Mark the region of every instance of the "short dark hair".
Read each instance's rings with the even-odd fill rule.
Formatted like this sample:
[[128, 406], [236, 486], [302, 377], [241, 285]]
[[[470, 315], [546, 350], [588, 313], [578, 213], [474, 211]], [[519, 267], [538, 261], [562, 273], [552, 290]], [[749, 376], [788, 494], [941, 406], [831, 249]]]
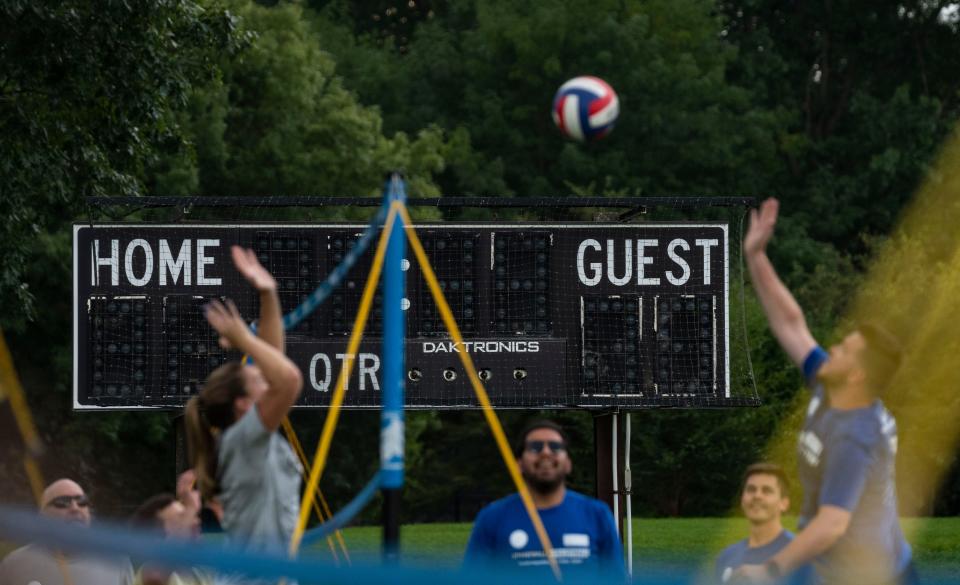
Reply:
[[161, 493], [152, 496], [139, 506], [131, 517], [130, 522], [133, 527], [163, 532], [164, 528], [162, 520], [158, 516], [159, 513], [177, 501], [176, 497], [169, 493]]
[[869, 388], [873, 394], [880, 395], [884, 392], [899, 368], [902, 360], [902, 347], [899, 341], [889, 330], [874, 322], [866, 322], [859, 325], [857, 329], [863, 337], [866, 345], [863, 355], [862, 362], [867, 378]]
[[766, 462], [758, 462], [747, 467], [742, 478], [741, 489], [741, 493], [745, 488], [748, 480], [752, 475], [763, 474], [772, 475], [776, 477], [781, 493], [781, 497], [785, 497], [789, 496], [790, 482], [784, 470], [781, 466], [774, 463]]
[[514, 453], [516, 457], [520, 457], [525, 449], [526, 439], [529, 434], [534, 431], [540, 429], [549, 429], [558, 433], [561, 437], [564, 443], [568, 443], [568, 437], [566, 433], [560, 425], [553, 421], [545, 419], [539, 419], [531, 422], [526, 425], [520, 433], [514, 447]]

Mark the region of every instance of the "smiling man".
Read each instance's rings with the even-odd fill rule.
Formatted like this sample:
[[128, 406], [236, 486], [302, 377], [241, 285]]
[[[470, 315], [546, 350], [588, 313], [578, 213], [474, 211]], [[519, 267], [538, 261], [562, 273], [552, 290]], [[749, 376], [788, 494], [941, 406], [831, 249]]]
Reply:
[[[750, 525], [750, 533], [748, 537], [725, 548], [718, 556], [715, 567], [715, 577], [717, 582], [726, 583], [740, 566], [747, 564], [762, 565], [786, 546], [793, 538], [793, 534], [782, 527], [781, 516], [790, 508], [789, 485], [786, 475], [780, 466], [770, 463], [756, 463], [748, 467], [744, 475], [741, 496], [741, 508]], [[803, 578], [810, 578], [807, 573]]]
[[[625, 573], [621, 545], [610, 509], [603, 502], [566, 488], [566, 479], [572, 470], [567, 438], [562, 428], [552, 421], [538, 421], [527, 426], [521, 434], [515, 450], [518, 464], [548, 534], [558, 562], [565, 576], [624, 578]], [[465, 565], [504, 568], [537, 572], [546, 571], [543, 575], [549, 577], [548, 561], [518, 494], [513, 494], [488, 505], [478, 515], [466, 550]]]
[[[131, 582], [132, 570], [129, 561], [122, 559], [104, 559], [65, 554], [57, 551], [52, 551], [35, 544], [29, 544], [10, 553], [0, 564], [0, 585], [28, 585], [34, 583], [45, 585], [123, 585]], [[85, 527], [89, 526], [92, 518], [90, 501], [80, 485], [70, 479], [60, 479], [47, 486], [42, 495], [40, 509], [41, 515]]]

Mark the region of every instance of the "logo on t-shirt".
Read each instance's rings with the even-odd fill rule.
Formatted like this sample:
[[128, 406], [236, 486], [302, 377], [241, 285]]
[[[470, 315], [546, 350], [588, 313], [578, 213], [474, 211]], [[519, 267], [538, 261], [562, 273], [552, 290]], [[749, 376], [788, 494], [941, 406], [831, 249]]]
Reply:
[[802, 431], [799, 437], [799, 451], [810, 467], [818, 467], [823, 450], [823, 445], [821, 440], [813, 432], [807, 431]]
[[509, 537], [509, 543], [513, 548], [518, 550], [524, 548], [528, 544], [529, 540], [529, 536], [525, 531], [521, 529], [517, 529], [512, 532]]
[[590, 547], [590, 538], [588, 534], [582, 533], [565, 533], [562, 538], [563, 546], [566, 547]]
[[818, 396], [814, 396], [811, 400], [808, 406], [807, 412], [807, 416], [812, 417], [819, 407], [821, 402], [820, 398]]

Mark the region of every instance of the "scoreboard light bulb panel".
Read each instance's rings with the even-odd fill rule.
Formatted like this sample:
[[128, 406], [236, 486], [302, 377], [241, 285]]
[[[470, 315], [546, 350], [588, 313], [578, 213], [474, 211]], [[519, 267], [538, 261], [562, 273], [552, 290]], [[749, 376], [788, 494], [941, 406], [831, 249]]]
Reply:
[[150, 318], [150, 297], [133, 295], [101, 296], [91, 296], [87, 302], [87, 322], [89, 326], [90, 358], [87, 362], [87, 372], [91, 382], [90, 395], [96, 399], [108, 403], [122, 404], [128, 401], [136, 401], [145, 395], [150, 374], [146, 350], [152, 323]]
[[581, 298], [582, 347], [582, 389], [584, 393], [596, 397], [617, 397], [623, 395], [642, 397], [645, 382], [644, 353], [645, 349], [642, 325], [643, 321], [643, 298], [639, 295], [618, 295], [602, 296], [590, 295]]
[[654, 328], [656, 336], [654, 379], [657, 393], [664, 396], [689, 396], [712, 395], [717, 391], [716, 350], [716, 298], [706, 295], [659, 295], [654, 298]]
[[550, 281], [550, 261], [553, 238], [549, 231], [520, 231], [516, 232], [494, 232], [491, 237], [491, 270], [493, 274], [493, 330], [500, 335], [549, 335], [552, 331]]
[[[258, 230], [249, 242], [245, 242], [246, 246], [254, 250], [260, 263], [274, 276], [282, 308], [285, 314], [291, 311], [303, 301], [316, 287], [319, 283], [316, 258], [319, 247], [316, 232], [308, 230]], [[317, 328], [314, 319], [303, 319], [290, 334], [309, 334]]]
[[[203, 314], [203, 308], [213, 297], [181, 295], [170, 295], [163, 298], [162, 327], [165, 343], [162, 368], [162, 382], [157, 389], [159, 396], [163, 399], [176, 401], [197, 394], [208, 374], [230, 359], [239, 359], [235, 352], [229, 355], [220, 347], [218, 334], [209, 326]], [[221, 302], [225, 302], [226, 298], [218, 297]]]
[[[477, 324], [479, 299], [485, 296], [478, 286], [480, 233], [475, 231], [451, 232], [427, 229], [417, 234], [437, 278], [437, 283], [447, 302], [463, 336], [474, 337], [478, 330]], [[407, 323], [407, 337], [443, 337], [449, 335], [429, 288], [424, 280], [419, 277], [415, 279], [407, 278], [407, 289], [414, 299]]]
[[[495, 408], [627, 408], [748, 405], [757, 401], [730, 396], [727, 223], [655, 224], [428, 224], [415, 227], [464, 339], [454, 344], [409, 245], [402, 266], [406, 278], [404, 361], [406, 408], [478, 408], [477, 402], [459, 353], [469, 353]], [[230, 245], [249, 246], [277, 280], [284, 313], [293, 310], [341, 263], [366, 226], [337, 224], [233, 224], [225, 225], [79, 224], [74, 227], [75, 339], [74, 408], [81, 409], [181, 408], [216, 366], [241, 356], [222, 350], [201, 309], [210, 298], [232, 299], [249, 322], [258, 317], [259, 297], [232, 266]], [[326, 408], [345, 362], [354, 362], [344, 405], [348, 408], [377, 408], [381, 400], [383, 299], [379, 284], [357, 356], [344, 354], [374, 255], [371, 248], [362, 255], [328, 299], [287, 336], [287, 352], [303, 373], [304, 389], [298, 406]]]
[[[323, 334], [329, 337], [348, 337], [352, 331], [356, 314], [361, 304], [362, 293], [372, 265], [372, 254], [369, 250], [357, 262], [325, 304], [315, 313], [322, 316], [326, 311], [326, 318], [320, 322], [325, 324], [321, 329]], [[336, 230], [325, 235], [326, 261], [325, 266], [331, 269], [341, 263], [349, 251], [353, 249], [362, 234], [361, 228], [351, 230]], [[377, 286], [371, 310], [368, 316], [365, 331], [370, 334], [383, 329], [383, 316], [382, 277]], [[326, 271], [317, 280], [315, 284], [303, 293], [305, 297], [326, 278]]]

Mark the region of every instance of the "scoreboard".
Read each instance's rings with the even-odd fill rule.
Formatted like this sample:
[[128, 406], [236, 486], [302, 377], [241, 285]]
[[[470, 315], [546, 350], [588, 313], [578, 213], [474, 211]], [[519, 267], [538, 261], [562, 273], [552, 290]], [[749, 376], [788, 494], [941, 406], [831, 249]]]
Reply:
[[[409, 247], [401, 267], [406, 274], [404, 342], [407, 408], [474, 408], [478, 406], [457, 353], [469, 351], [495, 408], [630, 408], [734, 405], [729, 374], [729, 231], [727, 223], [569, 224], [441, 223], [415, 226], [464, 337], [463, 344], [452, 343]], [[239, 355], [223, 352], [200, 310], [211, 298], [233, 298], [248, 321], [258, 317], [258, 296], [233, 267], [229, 250], [235, 243], [252, 249], [277, 280], [284, 313], [293, 309], [339, 264], [367, 226], [338, 224], [76, 224], [73, 235], [74, 289], [74, 409], [179, 408], [198, 391], [209, 371]], [[305, 384], [299, 407], [326, 407], [346, 356], [346, 346], [374, 254], [368, 249], [328, 300], [287, 335], [287, 353], [303, 371]], [[345, 397], [345, 408], [374, 408], [380, 405], [382, 342], [382, 299], [378, 290]]]

